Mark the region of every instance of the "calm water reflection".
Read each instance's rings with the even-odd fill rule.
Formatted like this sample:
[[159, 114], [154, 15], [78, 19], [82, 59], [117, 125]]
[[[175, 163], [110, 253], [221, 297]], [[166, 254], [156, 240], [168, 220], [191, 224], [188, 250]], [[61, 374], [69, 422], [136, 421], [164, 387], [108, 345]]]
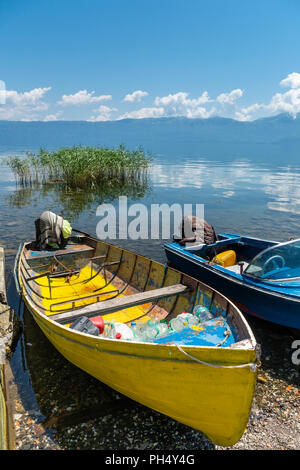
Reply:
[[[217, 232], [229, 231], [282, 241], [292, 236], [299, 236], [300, 192], [300, 166], [282, 164], [275, 167], [268, 164], [263, 165], [248, 161], [219, 162], [193, 158], [171, 159], [160, 157], [152, 167], [149, 177], [138, 187], [115, 185], [101, 188], [93, 193], [80, 190], [76, 192], [67, 190], [60, 184], [51, 184], [40, 187], [21, 187], [16, 185], [13, 175], [7, 167], [2, 165], [0, 175], [0, 215], [1, 219], [0, 242], [6, 249], [7, 282], [9, 287], [12, 280], [11, 271], [16, 250], [22, 241], [34, 238], [34, 220], [45, 209], [61, 214], [75, 226], [95, 236], [97, 223], [101, 220], [96, 215], [96, 207], [104, 202], [118, 203], [118, 195], [128, 195], [128, 204], [138, 201], [150, 208], [150, 204], [175, 203], [186, 204], [201, 203], [205, 204], [205, 217], [215, 228]], [[113, 242], [151, 257], [165, 263], [163, 240], [117, 240]]]
[[[300, 200], [300, 166], [279, 165], [275, 167], [268, 165], [256, 164], [250, 161], [217, 162], [191, 158], [170, 160], [161, 157], [153, 166], [148, 180], [138, 188], [123, 187], [118, 185], [107, 188], [103, 187], [96, 193], [66, 190], [62, 185], [52, 184], [42, 187], [17, 187], [8, 168], [2, 167], [0, 177], [0, 215], [1, 219], [0, 242], [5, 245], [8, 258], [7, 268], [11, 268], [11, 259], [20, 242], [34, 237], [34, 220], [43, 211], [48, 209], [61, 214], [72, 222], [74, 226], [95, 235], [99, 219], [96, 215], [96, 207], [103, 202], [110, 202], [117, 204], [117, 196], [126, 194], [129, 199], [128, 204], [138, 201], [147, 205], [166, 203], [170, 204], [201, 203], [205, 204], [205, 217], [215, 228], [217, 232], [227, 231], [243, 233], [278, 240], [283, 240], [297, 235], [299, 228]], [[120, 244], [144, 253], [164, 262], [164, 251], [156, 248], [164, 242], [157, 240], [142, 240], [132, 241], [120, 241]]]

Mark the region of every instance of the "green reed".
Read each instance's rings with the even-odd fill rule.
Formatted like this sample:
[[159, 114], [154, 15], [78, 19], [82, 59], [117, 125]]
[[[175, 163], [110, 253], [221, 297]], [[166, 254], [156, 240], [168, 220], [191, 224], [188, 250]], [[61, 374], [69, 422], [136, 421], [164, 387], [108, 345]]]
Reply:
[[13, 172], [17, 181], [23, 185], [32, 184], [38, 182], [60, 181], [64, 183], [69, 187], [80, 188], [85, 189], [89, 187], [97, 187], [105, 182], [107, 184], [119, 182], [130, 182], [134, 183], [143, 178], [149, 167], [152, 161], [152, 157], [141, 149], [132, 151], [127, 149], [124, 145], [120, 145], [117, 149], [113, 149], [100, 147], [85, 147], [81, 146], [75, 147], [61, 148], [55, 151], [49, 151], [41, 149], [37, 154], [27, 152], [25, 157], [12, 156], [7, 158], [6, 162]]

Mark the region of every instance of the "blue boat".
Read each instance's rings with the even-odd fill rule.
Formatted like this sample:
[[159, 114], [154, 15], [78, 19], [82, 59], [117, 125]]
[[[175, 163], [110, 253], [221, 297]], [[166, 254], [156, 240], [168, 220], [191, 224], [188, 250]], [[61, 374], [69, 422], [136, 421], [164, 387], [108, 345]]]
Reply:
[[[218, 241], [210, 245], [199, 245], [181, 246], [178, 242], [166, 243], [164, 247], [169, 264], [209, 285], [222, 293], [232, 300], [244, 313], [278, 324], [300, 330], [300, 239], [293, 240], [283, 243], [255, 238], [230, 233], [218, 234]], [[236, 261], [234, 265], [224, 267], [212, 261], [216, 254], [232, 249], [236, 254]]]

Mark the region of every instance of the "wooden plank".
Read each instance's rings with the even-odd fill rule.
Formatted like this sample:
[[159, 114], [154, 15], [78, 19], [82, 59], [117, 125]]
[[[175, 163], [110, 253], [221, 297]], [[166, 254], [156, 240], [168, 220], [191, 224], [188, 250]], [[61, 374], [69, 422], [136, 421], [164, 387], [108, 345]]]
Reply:
[[116, 298], [92, 304], [73, 311], [66, 312], [49, 316], [51, 319], [63, 324], [72, 322], [75, 319], [81, 316], [87, 316], [87, 317], [109, 313], [154, 301], [166, 297], [177, 295], [187, 291], [188, 287], [181, 284], [177, 284], [162, 288], [121, 297]]

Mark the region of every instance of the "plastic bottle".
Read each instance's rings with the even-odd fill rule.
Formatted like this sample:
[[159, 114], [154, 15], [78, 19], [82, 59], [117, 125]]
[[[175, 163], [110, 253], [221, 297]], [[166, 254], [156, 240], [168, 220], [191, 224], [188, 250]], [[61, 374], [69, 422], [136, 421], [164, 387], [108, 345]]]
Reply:
[[194, 308], [193, 312], [194, 314], [198, 319], [200, 323], [202, 323], [206, 321], [208, 321], [214, 318], [214, 316], [207, 308], [202, 305], [198, 305]]
[[167, 324], [165, 323], [159, 322], [157, 325], [157, 326], [159, 330], [158, 336], [163, 336], [168, 334], [169, 333], [169, 329]]
[[131, 322], [131, 330], [133, 331], [135, 340], [139, 341], [141, 334], [141, 329], [142, 325], [135, 322]]
[[133, 340], [135, 337], [134, 333], [129, 326], [123, 323], [117, 322], [115, 322], [108, 335], [108, 337], [112, 339]]
[[167, 323], [163, 322], [162, 322], [157, 318], [153, 318], [146, 324], [156, 327], [158, 331], [157, 332], [157, 336], [161, 336], [167, 334], [169, 330], [168, 327]]
[[171, 329], [174, 331], [178, 331], [182, 330], [185, 326], [183, 319], [178, 316], [174, 318], [170, 321], [170, 322]]
[[179, 331], [184, 328], [191, 328], [191, 327], [196, 325], [199, 323], [199, 319], [194, 315], [193, 314], [184, 312], [184, 313], [177, 315], [177, 317], [171, 320], [170, 324], [171, 328], [175, 331]]
[[112, 322], [106, 322], [104, 325], [104, 329], [103, 334], [102, 332], [103, 337], [108, 337], [110, 333], [114, 326], [114, 321], [110, 321]]
[[140, 337], [142, 341], [150, 341], [156, 337], [159, 333], [159, 329], [156, 325], [156, 322], [150, 320], [141, 327], [140, 332]]
[[191, 327], [198, 324], [199, 323], [199, 319], [195, 315], [188, 313], [183, 313], [185, 314], [181, 314], [181, 318], [183, 318], [186, 325], [186, 326]]

